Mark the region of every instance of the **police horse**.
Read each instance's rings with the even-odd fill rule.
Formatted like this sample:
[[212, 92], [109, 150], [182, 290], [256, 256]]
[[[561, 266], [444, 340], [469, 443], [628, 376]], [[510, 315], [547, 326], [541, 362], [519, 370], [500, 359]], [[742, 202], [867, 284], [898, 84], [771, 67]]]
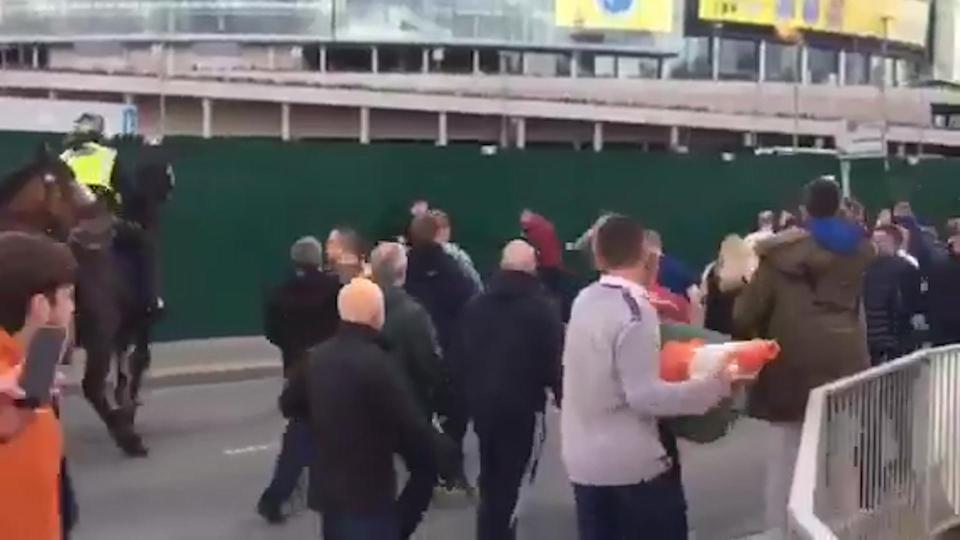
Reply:
[[[150, 360], [150, 332], [157, 315], [145, 305], [136, 280], [154, 279], [154, 271], [143, 269], [145, 257], [134, 257], [139, 263], [128, 263], [131, 248], [154, 254], [160, 209], [172, 194], [174, 180], [167, 156], [161, 147], [146, 147], [124, 200], [119, 219], [87, 188], [76, 181], [69, 167], [43, 146], [31, 162], [0, 181], [0, 230], [17, 230], [42, 233], [69, 244], [79, 263], [77, 281], [77, 344], [86, 350], [86, 364], [82, 384], [83, 394], [104, 422], [118, 447], [129, 456], [147, 456], [147, 450], [134, 426], [140, 384]], [[108, 390], [110, 372], [115, 363], [118, 377], [111, 394]], [[146, 258], [147, 264], [152, 265], [156, 262]]]

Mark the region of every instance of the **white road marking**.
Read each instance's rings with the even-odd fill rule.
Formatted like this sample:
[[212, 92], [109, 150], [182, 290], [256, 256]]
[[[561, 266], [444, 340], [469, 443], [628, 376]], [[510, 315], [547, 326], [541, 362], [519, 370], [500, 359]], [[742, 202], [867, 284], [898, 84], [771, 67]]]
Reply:
[[233, 456], [249, 454], [261, 452], [269, 450], [275, 445], [272, 444], [265, 444], [261, 445], [254, 445], [243, 447], [223, 450], [223, 454], [227, 456]]

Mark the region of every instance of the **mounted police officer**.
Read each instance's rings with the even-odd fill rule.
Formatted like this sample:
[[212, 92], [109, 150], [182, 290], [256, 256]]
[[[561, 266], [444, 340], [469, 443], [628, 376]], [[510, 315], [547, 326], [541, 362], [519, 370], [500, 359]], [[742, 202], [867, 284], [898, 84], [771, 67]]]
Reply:
[[[142, 186], [134, 185], [123, 174], [116, 149], [104, 144], [105, 121], [103, 117], [94, 113], [84, 113], [75, 120], [73, 129], [64, 140], [66, 148], [59, 158], [72, 170], [77, 181], [91, 190], [98, 200], [103, 202], [116, 218], [114, 247], [118, 254], [132, 266], [132, 275], [138, 298], [148, 313], [155, 313], [163, 309], [163, 303], [158, 294], [154, 230], [154, 219], [148, 219], [150, 212], [144, 206], [144, 196]], [[156, 166], [149, 157], [152, 152], [146, 152], [146, 163], [140, 163], [136, 171], [138, 175], [148, 175]], [[163, 174], [172, 181], [172, 170], [164, 161]], [[158, 143], [150, 141], [151, 148]], [[151, 180], [150, 185], [157, 184]]]
[[119, 210], [121, 199], [121, 179], [116, 150], [103, 144], [105, 123], [101, 115], [90, 113], [85, 113], [75, 120], [73, 131], [67, 135], [65, 142], [66, 149], [59, 158], [66, 163], [73, 172], [77, 181], [87, 187], [116, 214]]

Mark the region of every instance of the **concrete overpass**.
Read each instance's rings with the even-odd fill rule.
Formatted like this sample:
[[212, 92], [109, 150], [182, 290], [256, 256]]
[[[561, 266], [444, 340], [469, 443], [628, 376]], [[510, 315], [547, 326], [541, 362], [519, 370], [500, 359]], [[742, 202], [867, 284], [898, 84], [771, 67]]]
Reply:
[[10, 69], [0, 71], [0, 90], [9, 95], [125, 101], [139, 105], [143, 132], [213, 136], [273, 136], [285, 138], [354, 138], [362, 143], [374, 140], [433, 140], [440, 145], [459, 140], [482, 141], [520, 147], [536, 142], [584, 144], [599, 149], [608, 144], [636, 144], [678, 148], [689, 146], [727, 148], [785, 143], [797, 130], [805, 146], [831, 146], [834, 138], [846, 130], [846, 120], [889, 125], [888, 140], [902, 149], [920, 147], [960, 148], [960, 132], [931, 126], [930, 103], [959, 103], [960, 97], [942, 90], [854, 86], [802, 85], [768, 82], [725, 82], [681, 80], [540, 78], [527, 76], [351, 73], [322, 73], [298, 71], [188, 71], [171, 75]]

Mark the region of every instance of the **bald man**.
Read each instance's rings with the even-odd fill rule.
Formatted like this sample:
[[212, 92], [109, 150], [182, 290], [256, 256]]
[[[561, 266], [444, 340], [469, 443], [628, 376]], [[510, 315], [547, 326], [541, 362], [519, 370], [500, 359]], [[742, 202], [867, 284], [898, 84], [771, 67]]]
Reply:
[[536, 250], [527, 242], [516, 240], [509, 243], [503, 251], [499, 272], [492, 278], [486, 291], [470, 303], [464, 315], [458, 347], [458, 378], [466, 394], [468, 410], [480, 441], [480, 501], [477, 519], [477, 540], [510, 540], [515, 538], [517, 506], [522, 494], [520, 485], [531, 486], [532, 478], [524, 480], [525, 474], [536, 469], [529, 464], [538, 460], [544, 433], [543, 415], [549, 389], [559, 398], [560, 388], [560, 366], [563, 330], [559, 306], [552, 302], [537, 277]]
[[400, 511], [396, 495], [397, 480], [392, 455], [400, 455], [409, 471], [417, 475], [437, 475], [437, 455], [443, 454], [441, 437], [426, 420], [380, 334], [384, 321], [384, 301], [381, 289], [368, 279], [356, 278], [342, 288], [337, 299], [341, 325], [337, 335], [313, 350], [305, 367], [293, 375], [280, 401], [286, 415], [297, 415], [309, 419], [317, 452], [311, 471], [308, 501], [310, 508], [323, 514], [323, 539], [328, 540], [355, 540], [368, 539], [399, 540], [401, 536]]

